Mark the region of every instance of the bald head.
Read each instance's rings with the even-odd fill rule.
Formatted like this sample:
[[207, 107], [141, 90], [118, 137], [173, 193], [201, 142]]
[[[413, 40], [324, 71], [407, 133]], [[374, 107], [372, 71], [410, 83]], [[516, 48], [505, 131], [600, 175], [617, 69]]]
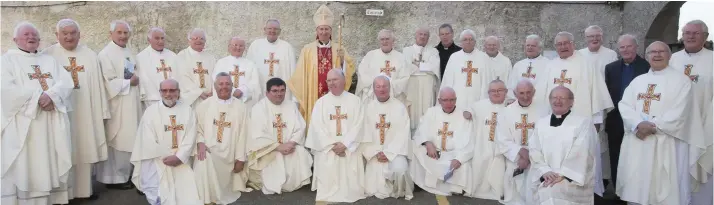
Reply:
[[494, 36], [489, 36], [485, 38], [484, 49], [487, 54], [491, 57], [493, 57], [497, 56], [500, 48], [500, 41], [498, 37]]
[[166, 87], [171, 88], [178, 88], [179, 86], [179, 82], [172, 78], [170, 78], [162, 81], [161, 81], [160, 85], [160, 89], [162, 89]]
[[659, 71], [665, 69], [669, 64], [671, 56], [671, 50], [667, 44], [661, 41], [657, 41], [650, 44], [646, 49], [646, 59], [650, 64], [651, 68], [655, 71]]
[[550, 93], [549, 98], [553, 114], [558, 115], [563, 115], [569, 111], [572, 108], [574, 100], [574, 93], [568, 88], [564, 86], [558, 86], [553, 89]]
[[345, 78], [344, 74], [341, 69], [333, 69], [328, 72], [327, 76], [327, 80], [326, 80], [328, 88], [331, 93], [336, 96], [340, 96], [344, 91], [345, 85]]
[[234, 37], [232, 37], [229, 42], [229, 47], [228, 49], [232, 56], [237, 57], [242, 57], [245, 50], [246, 45], [245, 40], [240, 37], [236, 36]]
[[453, 88], [449, 87], [444, 87], [440, 89], [439, 94], [439, 98], [451, 98], [451, 97], [455, 98], [455, 90]]
[[456, 97], [455, 90], [452, 88], [447, 86], [440, 89], [438, 101], [441, 106], [443, 112], [447, 113], [451, 113], [455, 110], [456, 104]]
[[391, 85], [390, 84], [390, 80], [387, 76], [381, 75], [379, 75], [374, 79], [373, 84], [374, 93], [376, 97], [379, 102], [386, 102], [390, 97], [390, 89]]

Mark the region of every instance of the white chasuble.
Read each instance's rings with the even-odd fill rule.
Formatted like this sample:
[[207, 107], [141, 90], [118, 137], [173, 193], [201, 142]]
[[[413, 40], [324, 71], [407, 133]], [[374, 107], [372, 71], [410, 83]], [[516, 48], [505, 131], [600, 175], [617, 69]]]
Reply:
[[[704, 144], [703, 137], [690, 135], [686, 130], [691, 127], [687, 126], [691, 121], [690, 114], [693, 109], [692, 102], [693, 97], [691, 81], [672, 67], [668, 67], [663, 70], [650, 72], [636, 77], [625, 90], [623, 98], [619, 103], [619, 109], [623, 119], [625, 131], [622, 146], [628, 149], [622, 149], [619, 160], [616, 193], [622, 200], [642, 204], [688, 204], [690, 192], [690, 172], [695, 164], [698, 155], [690, 155], [690, 150]], [[656, 125], [657, 130], [655, 134], [647, 136], [642, 140], [636, 137], [637, 125], [644, 121], [649, 121]]]
[[200, 52], [193, 50], [190, 46], [177, 54], [175, 62], [177, 63], [176, 77], [180, 84], [181, 90], [181, 98], [187, 103], [191, 104], [192, 107], [197, 107], [199, 103], [203, 101], [200, 97], [201, 94], [205, 92], [213, 92], [213, 79], [212, 79], [214, 67], [216, 63], [216, 57], [212, 54], [205, 50]]
[[486, 63], [486, 67], [491, 70], [493, 74], [492, 79], [487, 80], [490, 81], [494, 80], [499, 79], [505, 82], [507, 82], [510, 77], [510, 74], [512, 70], [513, 66], [510, 59], [500, 52], [494, 57], [488, 56]]
[[[409, 201], [413, 196], [413, 183], [408, 173], [409, 168], [407, 159], [409, 152], [411, 134], [408, 112], [405, 106], [395, 98], [393, 96], [385, 102], [380, 102], [376, 99], [371, 100], [366, 106], [365, 110], [363, 128], [365, 137], [371, 138], [370, 142], [365, 144], [363, 151], [363, 155], [367, 162], [365, 171], [366, 179], [365, 185], [367, 195], [374, 196], [381, 199], [392, 197], [396, 198], [403, 197]], [[380, 151], [388, 160], [388, 162], [379, 162], [378, 158]]]
[[[544, 95], [547, 97], [554, 88], [561, 85], [570, 89], [575, 94], [574, 99], [575, 99], [572, 111], [581, 116], [592, 116], [594, 124], [601, 124], [603, 121], [603, 111], [610, 111], [613, 107], [613, 103], [607, 90], [604, 79], [604, 75], [598, 75], [594, 66], [589, 64], [586, 57], [576, 52], [566, 59], [556, 58], [552, 60], [548, 63], [549, 72], [546, 76], [547, 84]], [[543, 102], [549, 102], [546, 98]]]
[[[261, 87], [261, 92], [267, 90], [266, 85], [267, 81], [273, 78], [279, 78], [286, 82], [287, 82], [294, 72], [295, 70], [297, 57], [294, 49], [292, 45], [286, 41], [279, 39], [272, 43], [267, 40], [267, 38], [261, 38], [252, 42], [248, 48], [246, 57], [255, 63], [257, 69], [260, 74], [260, 79], [259, 83]], [[286, 89], [285, 99], [293, 99], [290, 89]], [[260, 98], [265, 97], [262, 94]]]
[[403, 54], [406, 59], [407, 63], [411, 63], [412, 65], [416, 66], [415, 70], [409, 78], [406, 90], [406, 96], [411, 105], [406, 108], [410, 111], [409, 112], [412, 133], [417, 127], [419, 122], [425, 111], [436, 104], [437, 94], [441, 83], [440, 76], [440, 60], [437, 48], [417, 46], [416, 44], [409, 47], [404, 48]]
[[[531, 164], [528, 185], [533, 187], [533, 204], [544, 205], [592, 205], [594, 200], [594, 187], [598, 179], [594, 176], [597, 168], [596, 159], [600, 154], [596, 147], [599, 143], [596, 130], [591, 121], [590, 117], [582, 117], [575, 114], [566, 114], [561, 126], [550, 126], [552, 116], [546, 116], [538, 120], [533, 134], [529, 140], [529, 153]], [[551, 187], [544, 187], [541, 177], [549, 171], [564, 176], [563, 180]]]
[[446, 87], [450, 87], [454, 89], [458, 97], [456, 103], [457, 107], [467, 107], [483, 98], [487, 96], [488, 85], [492, 79], [495, 79], [494, 75], [486, 65], [488, 58], [487, 54], [475, 49], [470, 53], [466, 53], [462, 50], [452, 54], [450, 57], [446, 67], [444, 73], [440, 88]]
[[[136, 133], [137, 137], [131, 157], [131, 162], [134, 166], [132, 181], [138, 190], [142, 191], [151, 205], [191, 205], [202, 204], [198, 195], [194, 173], [188, 160], [194, 151], [197, 131], [195, 115], [189, 104], [178, 101], [174, 107], [168, 108], [161, 102], [156, 103], [147, 108], [140, 122], [139, 128]], [[183, 163], [174, 167], [163, 164], [163, 160], [173, 154]]]
[[[224, 72], [230, 75], [233, 83], [233, 89], [232, 93], [237, 89], [243, 93], [239, 100], [246, 104], [249, 110], [263, 95], [263, 91], [260, 85], [260, 75], [256, 67], [255, 63], [248, 59], [249, 58], [241, 57], [237, 58], [229, 55], [217, 61], [216, 65], [212, 74], [212, 78], [214, 81], [218, 73]], [[216, 95], [215, 90], [213, 95]]]
[[590, 65], [594, 72], [604, 77], [605, 73], [605, 66], [608, 64], [618, 60], [618, 56], [616, 52], [611, 49], [607, 48], [603, 46], [600, 46], [599, 50], [594, 52], [590, 51], [588, 47], [578, 50], [577, 52], [586, 58], [588, 65]]
[[[68, 112], [72, 111], [71, 97], [73, 82], [68, 72], [56, 62], [52, 56], [40, 53], [29, 53], [16, 49], [10, 49], [2, 57], [2, 87], [2, 136], [0, 145], [2, 146], [2, 204], [41, 204], [68, 203], [66, 196], [68, 177], [72, 162], [70, 127]], [[39, 100], [42, 95], [47, 95], [54, 105], [54, 110], [48, 111], [42, 110], [39, 105]], [[59, 196], [59, 200], [49, 200]]]
[[[454, 193], [460, 194], [464, 191], [469, 192], [470, 183], [468, 180], [472, 174], [471, 167], [471, 160], [473, 156], [474, 143], [471, 139], [473, 134], [473, 129], [472, 122], [463, 118], [463, 113], [467, 108], [461, 108], [457, 106], [453, 112], [449, 113], [445, 113], [440, 106], [434, 106], [428, 110], [422, 118], [419, 127], [415, 133], [412, 148], [413, 153], [410, 168], [410, 174], [416, 185], [433, 194], [443, 195], [448, 196]], [[435, 159], [428, 156], [426, 146], [421, 144], [431, 142], [439, 153], [439, 157]], [[457, 169], [453, 170], [453, 174], [451, 178], [446, 179], [445, 175], [451, 171], [450, 167], [452, 159], [460, 162], [461, 166]]]
[[[694, 105], [692, 113], [697, 113], [699, 118], [702, 119], [701, 123], [704, 130], [704, 145], [706, 148], [705, 152], [698, 160], [695, 178], [700, 183], [695, 183], [698, 185], [713, 180], [707, 175], [713, 175], [712, 162], [714, 162], [712, 158], [712, 138], [711, 129], [714, 125], [711, 121], [706, 122], [706, 118], [710, 120], [713, 118], [711, 110], [714, 91], [713, 92], [714, 64], [714, 52], [703, 47], [698, 53], [688, 53], [684, 50], [674, 53], [670, 61], [670, 66], [689, 78], [692, 83], [692, 89], [694, 101]], [[704, 198], [711, 200], [711, 191]], [[711, 182], [708, 186], [711, 188]]]
[[519, 151], [523, 148], [529, 150], [528, 141], [536, 125], [535, 122], [542, 117], [548, 114], [547, 108], [543, 105], [539, 105], [534, 102], [527, 107], [521, 106], [517, 100], [508, 106], [499, 113], [496, 134], [496, 141], [498, 145], [499, 152], [505, 156], [506, 166], [504, 176], [504, 203], [510, 205], [518, 205], [529, 204], [531, 201], [531, 191], [528, 185], [527, 180], [529, 172], [526, 168], [523, 173], [514, 176], [514, 172], [518, 168], [517, 163], [520, 158]]
[[162, 51], [156, 51], [150, 45], [146, 48], [139, 53], [138, 53], [136, 58], [137, 62], [137, 72], [140, 82], [140, 98], [146, 107], [161, 100], [161, 96], [159, 91], [160, 87], [159, 85], [163, 80], [176, 78], [174, 72], [179, 68], [174, 68], [177, 64], [174, 62], [176, 54], [167, 48]]
[[504, 157], [500, 151], [495, 139], [498, 122], [499, 113], [505, 108], [505, 104], [494, 104], [488, 99], [483, 99], [471, 105], [470, 109], [473, 111], [472, 116], [475, 134], [472, 138], [474, 142], [474, 154], [471, 163], [473, 173], [471, 181], [471, 192], [464, 196], [493, 200], [500, 200], [503, 195], [503, 191], [504, 175], [506, 166]]
[[[346, 202], [351, 203], [365, 198], [365, 190], [364, 163], [361, 151], [357, 150], [363, 143], [369, 142], [370, 138], [363, 137], [362, 133], [363, 113], [359, 97], [344, 91], [340, 96], [336, 96], [330, 92], [317, 100], [312, 112], [312, 119], [308, 128], [305, 146], [311, 149], [314, 159], [314, 174], [311, 191], [317, 190], [316, 201], [335, 202]], [[338, 141], [347, 147], [344, 157], [338, 156], [332, 149]]]
[[72, 186], [74, 197], [89, 198], [92, 193], [92, 164], [101, 161], [107, 160], [107, 145], [103, 120], [110, 118], [110, 110], [107, 98], [107, 94], [102, 73], [97, 54], [85, 45], [78, 45], [74, 50], [70, 51], [65, 49], [58, 43], [42, 51], [45, 53], [53, 56], [58, 63], [69, 73], [72, 79], [74, 88], [72, 92], [71, 102], [74, 109], [69, 115], [72, 138], [72, 160], [74, 166], [72, 178], [74, 178]]
[[358, 80], [355, 94], [361, 98], [363, 103], [367, 103], [375, 98], [372, 86], [375, 78], [380, 75], [385, 75], [391, 78], [390, 83], [392, 91], [392, 95], [396, 97], [407, 106], [410, 104], [406, 101], [406, 87], [410, 76], [415, 69], [407, 62], [402, 53], [395, 50], [385, 53], [380, 49], [376, 49], [368, 52], [360, 63], [357, 70]]
[[[292, 192], [311, 182], [313, 160], [312, 156], [305, 147], [305, 132], [306, 124], [298, 109], [297, 105], [289, 101], [284, 101], [279, 105], [275, 105], [268, 98], [263, 98], [252, 108], [251, 115], [250, 143], [247, 148], [252, 158], [248, 163], [252, 173], [255, 172], [260, 173], [258, 178], [262, 185], [262, 192], [265, 194], [279, 194], [285, 192]], [[284, 143], [295, 143], [294, 151], [290, 154], [284, 155], [275, 149]]]
[[549, 79], [548, 76], [550, 68], [546, 66], [551, 60], [541, 55], [537, 57], [533, 58], [526, 58], [515, 63], [515, 64], [507, 82], [507, 87], [509, 91], [507, 95], [509, 99], [516, 99], [513, 93], [519, 81], [523, 79], [528, 79], [533, 85], [535, 89], [533, 100], [542, 105], [548, 105], [549, 103], [548, 98], [549, 92], [547, 92], [547, 87], [550, 82], [551, 84], [553, 79]]
[[[248, 136], [248, 111], [245, 104], [231, 97], [227, 100], [220, 99], [216, 96], [208, 98], [196, 107], [197, 119], [198, 124], [197, 133], [197, 143], [203, 143], [207, 146], [206, 160], [200, 160], [194, 157], [193, 167], [195, 174], [198, 191], [198, 195], [203, 204], [217, 203], [220, 204], [229, 204], [235, 202], [241, 195], [241, 191], [246, 192], [253, 190], [246, 188], [247, 176], [247, 160], [245, 148]], [[232, 172], [236, 160], [246, 162], [242, 171], [238, 173]]]

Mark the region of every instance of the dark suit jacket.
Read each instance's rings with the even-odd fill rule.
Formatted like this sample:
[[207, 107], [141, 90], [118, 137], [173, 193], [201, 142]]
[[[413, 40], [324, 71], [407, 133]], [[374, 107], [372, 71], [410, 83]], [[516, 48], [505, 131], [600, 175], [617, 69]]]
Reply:
[[[615, 137], [622, 138], [624, 130], [623, 126], [623, 122], [618, 108], [618, 104], [621, 99], [620, 95], [622, 84], [621, 78], [624, 65], [624, 61], [621, 59], [605, 65], [605, 80], [608, 91], [615, 107], [614, 109], [608, 113], [606, 120], [605, 125], [609, 138]], [[631, 65], [634, 70], [634, 74], [633, 78], [646, 73], [649, 71], [650, 67], [649, 63], [644, 59], [637, 55]]]

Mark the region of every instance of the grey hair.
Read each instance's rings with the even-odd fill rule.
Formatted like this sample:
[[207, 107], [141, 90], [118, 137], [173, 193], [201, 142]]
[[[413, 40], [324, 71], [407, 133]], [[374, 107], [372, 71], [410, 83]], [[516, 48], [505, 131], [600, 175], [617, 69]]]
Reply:
[[475, 41], [476, 36], [474, 31], [469, 29], [466, 29], [460, 33], [459, 37], [459, 41], [463, 41], [463, 40], [465, 37], [465, 35], [471, 35], [471, 36]]
[[[707, 33], [708, 33], [708, 27], [704, 21], [697, 19], [695, 20], [693, 20], [686, 23], [685, 25], [701, 25], [702, 29], [702, 32]], [[684, 31], [684, 27], [682, 27], [682, 31]]]
[[538, 44], [537, 44], [539, 48], [543, 48], [543, 43], [540, 37], [541, 36], [539, 36], [535, 34], [531, 34], [531, 35], [526, 36], [526, 40], [534, 40], [538, 41]]
[[110, 32], [114, 32], [116, 28], [117, 24], [122, 24], [126, 25], [130, 33], [132, 32], [132, 28], [131, 27], [126, 21], [120, 20], [115, 20], [110, 23]]
[[589, 31], [597, 31], [601, 33], [603, 32], [603, 29], [600, 27], [596, 25], [590, 25], [592, 26], [588, 26], [584, 31], [584, 33], [587, 33]]
[[442, 24], [439, 28], [439, 30], [446, 28], [448, 28], [451, 34], [452, 32], [453, 34], [453, 29], [451, 25], [449, 24]]
[[[215, 80], [219, 77], [229, 77], [230, 79], [231, 75], [228, 73], [224, 72], [218, 72], [220, 73], [216, 74], [215, 78], [212, 80], [214, 80], [214, 84], [218, 82]], [[233, 85], [233, 81], [231, 80], [229, 80], [230, 84]]]
[[169, 82], [174, 84], [178, 90], [180, 88], [179, 86], [179, 82], [176, 80], [172, 78], [170, 78], [162, 81], [161, 82], [159, 87], [161, 88], [164, 83], [169, 83]]
[[415, 28], [415, 33], [419, 32], [420, 31], [425, 31], [427, 34], [427, 36], [430, 36], [430, 31], [428, 27], [424, 26], [422, 26], [418, 27], [416, 30]]
[[486, 43], [486, 42], [493, 39], [494, 40], [496, 40], [500, 48], [500, 46], [501, 42], [499, 38], [496, 36], [487, 36], [484, 40], [484, 47]]
[[194, 28], [188, 32], [187, 35], [187, 40], [190, 40], [192, 35], [193, 34], [197, 32], [201, 32], [203, 36], [204, 40], [205, 40], [207, 36], [206, 37], [206, 33], [205, 30], [204, 30], [200, 28]]
[[78, 23], [75, 21], [71, 19], [67, 18], [68, 19], [63, 19], [59, 21], [58, 22], [56, 25], [56, 31], [58, 32], [63, 28], [69, 26], [73, 26], [78, 29], [76, 30], [79, 31], [80, 31], [80, 27]]
[[152, 35], [152, 33], [156, 32], [160, 32], [165, 36], [166, 34], [164, 30], [162, 28], [158, 27], [152, 27], [152, 29], [151, 27], [147, 33], [147, 38], [150, 39], [151, 39]]
[[494, 79], [496, 80], [492, 80], [489, 84], [489, 86], [491, 85], [500, 83], [504, 85], [504, 88], [506, 84], [505, 83], [505, 82], [499, 79]]
[[28, 21], [22, 21], [15, 26], [13, 34], [13, 38], [15, 38], [17, 37], [20, 30], [25, 27], [29, 27], [35, 30], [35, 31], [39, 38], [39, 31], [36, 26]]
[[265, 23], [266, 26], [270, 23], [272, 22], [277, 24], [278, 26], [278, 28], [280, 28], [280, 24], [279, 20], [275, 19], [268, 19]]
[[574, 38], [573, 34], [565, 31], [562, 31], [557, 34], [556, 35], [554, 39], [554, 43], [556, 42], [558, 37], [563, 36], [567, 37], [567, 38], [570, 42], [574, 42]]
[[638, 41], [636, 36], [631, 34], [622, 34], [618, 39], [618, 45], [621, 41], [629, 39], [630, 40], [634, 43], [635, 46], [639, 46]]
[[667, 52], [671, 55], [672, 53], [670, 47], [665, 43], [661, 41], [656, 41], [652, 43], [646, 48], [645, 53], [647, 54], [647, 58], [649, 61], [649, 52], [651, 51], [651, 47], [656, 44], [663, 44], [666, 49]]
[[379, 74], [381, 75], [376, 76], [373, 81], [373, 87], [374, 85], [377, 81], [379, 79], [383, 79], [387, 81], [387, 83], [391, 84], [391, 78], [388, 76], [383, 74]]
[[574, 93], [570, 89], [565, 86], [564, 86], [560, 85], [562, 86], [558, 86], [554, 88], [553, 88], [549, 94], [549, 97], [552, 97], [553, 93], [557, 90], [563, 90], [567, 91], [568, 97], [570, 99], [574, 99]]
[[387, 29], [383, 29], [379, 31], [377, 39], [378, 41], [382, 39], [379, 39], [384, 35], [388, 35], [391, 40], [396, 41], [396, 38], [393, 31]]

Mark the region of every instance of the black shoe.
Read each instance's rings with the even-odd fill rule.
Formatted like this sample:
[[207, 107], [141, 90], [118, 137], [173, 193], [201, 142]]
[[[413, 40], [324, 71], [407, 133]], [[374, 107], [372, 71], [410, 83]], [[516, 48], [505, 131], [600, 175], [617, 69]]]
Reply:
[[144, 196], [145, 194], [139, 190], [137, 188], [136, 192], [140, 195]]
[[88, 200], [92, 200], [93, 201], [98, 199], [99, 198], [99, 194], [97, 193], [93, 193], [88, 199]]
[[108, 189], [123, 190], [128, 190], [134, 188], [132, 183], [123, 183], [121, 184], [106, 184], [106, 188]]

